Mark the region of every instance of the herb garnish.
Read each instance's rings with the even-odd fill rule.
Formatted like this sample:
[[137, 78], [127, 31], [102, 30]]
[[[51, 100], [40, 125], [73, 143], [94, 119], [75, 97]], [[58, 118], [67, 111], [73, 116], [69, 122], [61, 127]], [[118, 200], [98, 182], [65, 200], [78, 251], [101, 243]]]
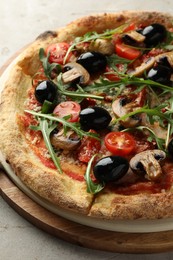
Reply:
[[43, 118], [53, 122], [56, 122], [60, 123], [65, 127], [69, 129], [72, 129], [81, 139], [84, 136], [88, 136], [94, 138], [98, 140], [100, 140], [100, 139], [97, 133], [87, 132], [81, 129], [79, 123], [68, 122], [67, 119], [58, 117], [51, 114], [43, 114], [39, 112], [31, 111], [33, 110], [25, 110], [25, 112], [33, 115], [37, 117], [38, 118]]
[[91, 178], [90, 175], [92, 164], [94, 160], [97, 155], [96, 153], [95, 156], [94, 154], [88, 163], [85, 175], [84, 177], [86, 181], [87, 187], [87, 192], [93, 194], [95, 194], [99, 192], [104, 188], [104, 184], [102, 184], [94, 183]]
[[62, 173], [62, 169], [61, 168], [59, 159], [55, 153], [50, 141], [50, 135], [52, 131], [56, 128], [58, 124], [53, 122], [54, 121], [49, 121], [49, 122], [44, 118], [37, 117], [38, 123], [40, 124], [36, 125], [38, 126], [32, 125], [30, 127], [32, 130], [41, 131], [43, 136], [44, 141], [47, 148], [52, 159], [52, 160], [59, 171], [61, 173]]
[[45, 75], [48, 79], [51, 79], [51, 74], [54, 69], [56, 70], [57, 74], [61, 72], [61, 66], [59, 64], [55, 63], [49, 63], [49, 54], [46, 56], [45, 52], [43, 48], [40, 48], [39, 53], [39, 58], [42, 63]]
[[118, 34], [123, 32], [123, 31], [127, 26], [127, 24], [124, 24], [114, 29], [110, 30], [106, 30], [105, 32], [101, 33], [100, 34], [95, 31], [89, 32], [80, 37], [76, 37], [72, 44], [68, 50], [64, 59], [64, 65], [68, 56], [71, 51], [75, 50], [76, 45], [81, 44], [86, 42], [90, 42], [94, 41], [98, 39], [111, 39], [113, 35]]

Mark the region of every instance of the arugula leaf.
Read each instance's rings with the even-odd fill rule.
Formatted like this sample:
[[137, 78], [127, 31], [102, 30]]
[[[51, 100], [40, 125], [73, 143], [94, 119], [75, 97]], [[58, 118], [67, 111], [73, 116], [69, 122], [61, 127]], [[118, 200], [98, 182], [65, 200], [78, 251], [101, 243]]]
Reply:
[[85, 175], [84, 177], [86, 181], [87, 187], [87, 191], [88, 193], [95, 194], [99, 192], [104, 188], [104, 184], [98, 184], [93, 182], [90, 176], [91, 169], [93, 161], [97, 154], [95, 154], [95, 156], [94, 154], [88, 163]]
[[66, 96], [70, 96], [72, 99], [87, 98], [89, 97], [95, 99], [99, 100], [103, 100], [105, 98], [102, 96], [97, 95], [89, 94], [83, 89], [79, 86], [78, 87], [77, 91], [71, 91], [65, 90], [69, 87], [68, 85], [64, 85], [62, 81], [62, 76], [60, 73], [57, 78], [57, 82], [56, 86], [57, 86], [59, 92], [64, 95]]
[[64, 65], [65, 63], [67, 58], [70, 52], [74, 50], [76, 46], [77, 45], [82, 43], [96, 41], [94, 40], [101, 39], [111, 39], [113, 35], [120, 33], [124, 32], [123, 31], [127, 26], [127, 24], [124, 24], [116, 28], [111, 30], [107, 30], [100, 34], [94, 31], [90, 32], [88, 32], [82, 36], [80, 37], [76, 37], [74, 40], [74, 41], [68, 50], [64, 58]]
[[157, 116], [161, 119], [164, 120], [168, 120], [168, 122], [173, 123], [173, 120], [168, 117], [165, 113], [163, 113], [159, 110], [165, 106], [164, 104], [157, 107], [153, 108], [148, 108], [148, 106], [147, 105], [143, 107], [133, 111], [129, 113], [124, 115], [124, 116], [117, 118], [113, 120], [113, 124], [115, 124], [128, 118], [128, 117], [135, 116], [133, 115], [144, 113], [151, 117], [153, 116]]
[[77, 133], [77, 134], [81, 139], [84, 136], [88, 136], [94, 138], [98, 140], [100, 140], [100, 139], [98, 135], [99, 134], [84, 131], [80, 128], [80, 124], [79, 123], [75, 123], [69, 122], [66, 120], [70, 117], [67, 117], [67, 119], [63, 118], [56, 117], [51, 114], [42, 114], [42, 113], [29, 110], [25, 110], [25, 112], [33, 115], [37, 117], [38, 118], [43, 118], [53, 122], [57, 122], [62, 124], [63, 126], [67, 127]]
[[39, 52], [39, 56], [40, 60], [42, 63], [45, 75], [46, 75], [46, 77], [50, 79], [51, 77], [51, 73], [55, 68], [56, 70], [56, 72], [59, 73], [61, 72], [61, 67], [60, 65], [56, 63], [52, 63], [50, 64], [48, 60], [49, 60], [49, 53], [47, 57], [43, 48], [40, 48]]
[[167, 35], [166, 39], [163, 43], [159, 44], [159, 46], [158, 47], [169, 51], [173, 50], [173, 32], [171, 32], [167, 31]]
[[151, 141], [154, 139], [155, 140], [157, 145], [160, 150], [165, 150], [165, 140], [161, 138], [158, 137], [153, 130], [146, 126], [139, 126], [135, 128], [142, 131], [146, 129], [147, 130], [150, 132]]
[[139, 86], [143, 85], [148, 86], [155, 88], [159, 88], [163, 90], [165, 94], [167, 91], [172, 92], [173, 92], [173, 88], [148, 79], [138, 78], [137, 77], [119, 73], [118, 76], [120, 78], [118, 82], [116, 81], [117, 82], [110, 81], [101, 77], [100, 77], [99, 81], [92, 83], [94, 84], [88, 85], [85, 89], [85, 91], [89, 92], [91, 91], [95, 91], [97, 90], [98, 92], [103, 91], [107, 91], [112, 88], [118, 88], [123, 86], [125, 87], [129, 85], [134, 85]]
[[45, 144], [53, 161], [55, 165], [59, 171], [61, 173], [62, 173], [62, 169], [61, 168], [59, 159], [54, 151], [54, 150], [51, 144], [50, 139], [50, 135], [53, 130], [57, 127], [58, 123], [54, 123], [53, 121], [48, 122], [45, 118], [40, 118], [38, 117], [37, 119], [39, 123], [39, 125], [37, 126], [32, 126], [31, 124], [30, 128], [33, 130], [37, 130], [36, 131], [40, 130], [42, 133]]

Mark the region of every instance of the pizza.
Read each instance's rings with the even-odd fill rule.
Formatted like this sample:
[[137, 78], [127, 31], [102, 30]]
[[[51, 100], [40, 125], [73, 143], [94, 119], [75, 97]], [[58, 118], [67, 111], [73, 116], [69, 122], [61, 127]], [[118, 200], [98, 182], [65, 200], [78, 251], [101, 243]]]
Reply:
[[0, 149], [3, 155], [21, 181], [34, 192], [47, 201], [58, 207], [90, 217], [113, 220], [122, 219], [156, 219], [173, 217], [173, 194], [172, 190], [173, 182], [173, 71], [173, 18], [168, 14], [152, 12], [134, 12], [129, 12], [97, 14], [81, 18], [55, 31], [47, 31], [42, 34], [19, 55], [10, 67], [10, 71], [3, 85], [0, 108]]

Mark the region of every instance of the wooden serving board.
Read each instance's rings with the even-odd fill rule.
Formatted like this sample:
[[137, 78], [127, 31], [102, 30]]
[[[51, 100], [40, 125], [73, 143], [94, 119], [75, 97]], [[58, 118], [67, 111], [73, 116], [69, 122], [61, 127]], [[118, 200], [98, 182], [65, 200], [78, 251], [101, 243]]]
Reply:
[[17, 212], [27, 220], [33, 224], [37, 227], [53, 235], [71, 243], [84, 247], [112, 252], [135, 253], [151, 253], [171, 251], [173, 248], [173, 231], [162, 232], [152, 233], [130, 233], [112, 232], [81, 225], [71, 221], [65, 219], [50, 212], [39, 205], [32, 200], [16, 187], [7, 176], [3, 171], [0, 171], [0, 193], [4, 200]]
[[[86, 226], [70, 221], [59, 216], [49, 211], [36, 203], [32, 200], [17, 187], [9, 178], [4, 171], [0, 170], [0, 194], [5, 201], [19, 214], [34, 225], [39, 228], [50, 234], [69, 242], [80, 246], [85, 247], [92, 249], [101, 250], [112, 252], [127, 253], [156, 253], [169, 251], [173, 251], [173, 231], [160, 232], [150, 233], [127, 233], [108, 231], [94, 228]], [[18, 52], [11, 58], [7, 62], [0, 70], [0, 76], [8, 66], [20, 53], [24, 48]]]

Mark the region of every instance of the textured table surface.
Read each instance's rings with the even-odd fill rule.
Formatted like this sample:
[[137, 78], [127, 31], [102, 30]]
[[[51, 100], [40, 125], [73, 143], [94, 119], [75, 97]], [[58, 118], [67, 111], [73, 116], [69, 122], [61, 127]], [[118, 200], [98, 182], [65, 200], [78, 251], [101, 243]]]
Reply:
[[[173, 1], [165, 0], [147, 0], [143, 1], [139, 0], [121, 0], [117, 1], [113, 0], [54, 0], [50, 1], [44, 0], [0, 0], [0, 66], [2, 66], [14, 53], [27, 44], [32, 41], [43, 31], [63, 26], [69, 22], [81, 16], [93, 13], [112, 12], [122, 10], [148, 10], [169, 12], [173, 11]], [[38, 229], [21, 217], [0, 197], [0, 259], [5, 260], [11, 259], [16, 260], [52, 260], [56, 259], [69, 260], [73, 260], [77, 259], [84, 260], [96, 259], [103, 260], [120, 259], [122, 260], [129, 259], [138, 260], [151, 259], [164, 260], [173, 259], [173, 253], [169, 252], [168, 253], [141, 255], [125, 254], [111, 253], [87, 249], [72, 245], [48, 234]]]

